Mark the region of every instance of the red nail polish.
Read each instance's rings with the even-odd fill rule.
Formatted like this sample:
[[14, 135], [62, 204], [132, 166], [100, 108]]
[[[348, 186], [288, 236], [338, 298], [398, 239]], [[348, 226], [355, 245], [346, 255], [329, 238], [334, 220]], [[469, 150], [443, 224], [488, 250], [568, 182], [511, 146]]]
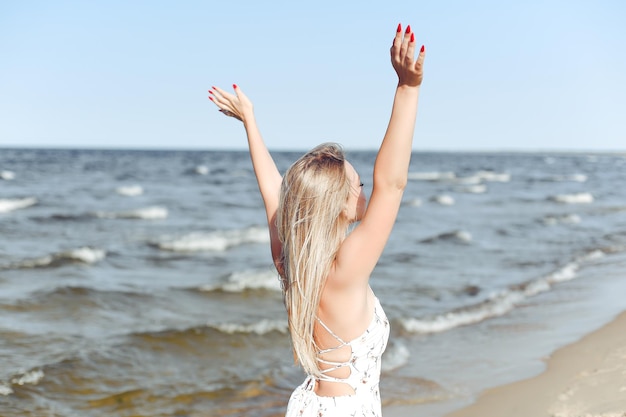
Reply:
[[215, 93], [211, 90], [209, 90], [209, 94], [213, 94]]
[[410, 42], [414, 43], [413, 42], [415, 41], [414, 33], [411, 33], [411, 35]]
[[211, 88], [215, 90], [217, 88], [215, 86], [211, 86], [213, 87]]
[[213, 99], [210, 95], [208, 98], [212, 101], [213, 101]]
[[397, 33], [400, 33], [402, 29], [401, 26], [400, 22], [397, 27]]
[[411, 31], [410, 25], [408, 25], [405, 31], [406, 34], [410, 33]]
[[424, 52], [425, 48], [424, 45], [422, 45], [420, 51], [421, 53]]
[[235, 84], [233, 84], [233, 88], [236, 89], [237, 89], [237, 85]]

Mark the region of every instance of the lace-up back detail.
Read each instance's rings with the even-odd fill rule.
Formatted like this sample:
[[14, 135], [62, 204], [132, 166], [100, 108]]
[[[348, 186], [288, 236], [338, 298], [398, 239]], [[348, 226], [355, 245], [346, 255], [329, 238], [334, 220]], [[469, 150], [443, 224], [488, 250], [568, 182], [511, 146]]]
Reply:
[[[322, 320], [318, 318], [320, 325], [338, 342], [337, 346], [317, 352], [317, 359], [319, 363], [330, 367], [321, 371], [322, 375], [318, 377], [309, 375], [301, 385], [295, 389], [290, 398], [285, 417], [381, 417], [382, 413], [379, 386], [382, 355], [386, 347], [390, 331], [389, 322], [378, 299], [374, 296], [374, 312], [372, 320], [367, 329], [358, 337], [350, 341], [345, 341], [333, 332]], [[348, 385], [354, 390], [354, 394], [329, 397], [325, 396], [318, 396], [315, 392], [316, 380], [343, 383]], [[324, 359], [319, 356], [344, 348], [347, 352], [347, 345], [351, 350], [350, 358], [345, 362], [336, 362]], [[350, 374], [344, 378], [335, 377], [327, 374], [346, 367], [350, 369]]]
[[[378, 299], [374, 296], [374, 313], [371, 323], [361, 336], [347, 342], [334, 333], [321, 319], [317, 319], [321, 326], [339, 342], [338, 346], [318, 351], [317, 361], [331, 367], [321, 370], [322, 375], [318, 380], [344, 383], [348, 384], [357, 394], [364, 391], [378, 390], [381, 368], [381, 357], [386, 347], [390, 331], [388, 320]], [[345, 362], [337, 362], [323, 359], [319, 356], [340, 349], [348, 345], [351, 349], [350, 358]], [[350, 374], [345, 378], [334, 377], [327, 374], [345, 367], [350, 367]]]

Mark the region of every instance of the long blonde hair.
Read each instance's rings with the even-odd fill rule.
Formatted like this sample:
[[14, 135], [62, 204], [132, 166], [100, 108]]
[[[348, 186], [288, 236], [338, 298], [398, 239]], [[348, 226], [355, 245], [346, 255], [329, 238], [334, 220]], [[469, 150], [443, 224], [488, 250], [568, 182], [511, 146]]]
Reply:
[[338, 144], [327, 143], [318, 146], [307, 153], [294, 163], [285, 173], [281, 187], [279, 205], [276, 221], [279, 238], [282, 244], [282, 281], [284, 300], [289, 320], [289, 326], [295, 358], [309, 375], [320, 375], [316, 357], [318, 347], [313, 335], [314, 326], [324, 285], [338, 250], [347, 232], [350, 222], [343, 213], [350, 191], [350, 183], [345, 170], [345, 159], [343, 151]]

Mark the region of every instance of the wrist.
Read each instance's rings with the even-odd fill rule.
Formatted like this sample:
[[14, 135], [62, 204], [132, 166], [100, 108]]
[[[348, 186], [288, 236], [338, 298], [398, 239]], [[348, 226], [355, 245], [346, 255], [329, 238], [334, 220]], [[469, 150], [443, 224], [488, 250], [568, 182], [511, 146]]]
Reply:
[[246, 112], [242, 114], [242, 121], [244, 125], [246, 128], [250, 125], [255, 125], [256, 123], [255, 117], [253, 112]]
[[401, 97], [413, 98], [417, 98], [419, 95], [420, 86], [410, 86], [405, 84], [403, 85], [399, 84], [397, 87], [396, 92], [396, 96]]
[[412, 86], [401, 82], [399, 82], [397, 86], [397, 90], [400, 91], [419, 91], [420, 87], [420, 85], [416, 85]]

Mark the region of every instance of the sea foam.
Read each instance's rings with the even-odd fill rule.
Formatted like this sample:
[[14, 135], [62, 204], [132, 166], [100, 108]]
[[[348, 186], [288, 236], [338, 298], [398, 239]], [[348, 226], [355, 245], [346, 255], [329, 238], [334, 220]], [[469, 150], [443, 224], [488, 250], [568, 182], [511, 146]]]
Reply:
[[457, 177], [454, 172], [408, 172], [408, 179], [412, 180], [423, 181], [449, 181], [453, 180]]
[[220, 230], [206, 233], [196, 232], [175, 239], [167, 238], [159, 242], [154, 243], [155, 246], [162, 250], [178, 252], [210, 251], [224, 251], [232, 247], [248, 243], [262, 243], [269, 242], [269, 234], [266, 228], [256, 227], [251, 227], [246, 229], [224, 230]]
[[0, 213], [4, 213], [24, 208], [37, 204], [37, 199], [33, 197], [26, 197], [28, 198], [8, 199], [0, 199]]
[[139, 185], [131, 185], [129, 186], [121, 186], [116, 188], [116, 192], [121, 195], [126, 196], [130, 196], [128, 197], [142, 195], [144, 191], [142, 187]]
[[432, 197], [431, 197], [430, 201], [445, 206], [449, 206], [454, 205], [455, 201], [454, 198], [448, 195], [437, 195]]
[[492, 182], [509, 182], [511, 179], [511, 174], [507, 173], [500, 173], [492, 171], [479, 171], [474, 175], [478, 177], [483, 181]]
[[10, 386], [4, 383], [0, 382], [0, 395], [6, 396], [11, 394], [14, 392]]
[[466, 231], [460, 230], [453, 230], [455, 231], [445, 232], [420, 240], [421, 243], [434, 243], [440, 241], [449, 241], [458, 243], [462, 243], [466, 244], [472, 242], [472, 237], [470, 233]]
[[10, 383], [6, 383], [0, 382], [0, 395], [7, 396], [14, 392], [11, 385], [17, 385], [22, 386], [27, 384], [32, 385], [36, 385], [43, 379], [45, 375], [43, 371], [38, 369], [28, 371], [20, 371], [18, 374], [11, 378]]
[[199, 175], [206, 175], [209, 173], [209, 169], [207, 166], [203, 165], [199, 165], [194, 168], [194, 172]]
[[278, 274], [274, 271], [268, 270], [247, 270], [243, 271], [234, 272], [228, 276], [227, 281], [218, 285], [207, 285], [200, 287], [200, 290], [209, 292], [219, 290], [226, 292], [243, 292], [247, 290], [265, 290], [281, 292], [281, 288]]
[[39, 268], [54, 267], [69, 263], [75, 263], [94, 264], [104, 259], [106, 255], [106, 251], [97, 248], [83, 247], [56, 253], [37, 258], [27, 259], [11, 263], [0, 268], [3, 269], [26, 269]]
[[27, 384], [36, 385], [44, 376], [44, 372], [41, 370], [30, 370], [32, 371], [25, 372], [11, 379], [11, 383], [17, 385], [23, 385]]
[[272, 320], [264, 319], [257, 322], [249, 324], [229, 323], [225, 323], [214, 325], [208, 325], [224, 333], [230, 334], [243, 333], [248, 333], [260, 335], [264, 335], [268, 333], [276, 331], [285, 334], [288, 332], [288, 325], [286, 321], [282, 320]]
[[94, 215], [99, 218], [110, 219], [130, 219], [151, 220], [166, 219], [168, 216], [168, 211], [166, 208], [157, 206], [152, 206], [129, 211], [115, 212], [96, 212]]
[[387, 372], [392, 371], [399, 368], [403, 366], [408, 362], [410, 355], [408, 348], [403, 344], [396, 340], [391, 340], [384, 353], [382, 359], [382, 371]]
[[5, 180], [13, 180], [15, 177], [15, 173], [11, 171], [7, 170], [1, 170], [0, 173], [0, 179]]
[[482, 302], [453, 310], [433, 317], [423, 318], [404, 318], [400, 320], [401, 325], [406, 331], [414, 333], [432, 333], [443, 332], [458, 327], [472, 324], [503, 315], [512, 310], [528, 298], [550, 290], [556, 284], [574, 279], [582, 263], [602, 257], [604, 253], [599, 250], [595, 250], [579, 257], [551, 273], [536, 279], [520, 284], [511, 286], [502, 290], [493, 292]]
[[561, 203], [568, 204], [582, 204], [593, 203], [594, 199], [593, 195], [589, 193], [577, 193], [573, 194], [562, 194], [556, 195], [549, 197], [550, 200]]
[[580, 216], [573, 214], [565, 214], [563, 215], [559, 215], [547, 216], [542, 219], [543, 223], [547, 225], [566, 224], [577, 224], [581, 222]]
[[448, 171], [444, 172], [435, 171], [433, 172], [408, 172], [408, 179], [419, 181], [446, 182], [452, 182], [457, 184], [470, 185], [479, 184], [483, 182], [509, 182], [511, 178], [510, 173], [500, 173], [492, 171], [481, 170], [474, 173], [474, 174], [462, 177], [457, 176], [456, 173]]
[[457, 187], [455, 191], [462, 192], [476, 194], [486, 193], [487, 189], [486, 185], [482, 184], [477, 184], [475, 185], [470, 185], [462, 187]]

